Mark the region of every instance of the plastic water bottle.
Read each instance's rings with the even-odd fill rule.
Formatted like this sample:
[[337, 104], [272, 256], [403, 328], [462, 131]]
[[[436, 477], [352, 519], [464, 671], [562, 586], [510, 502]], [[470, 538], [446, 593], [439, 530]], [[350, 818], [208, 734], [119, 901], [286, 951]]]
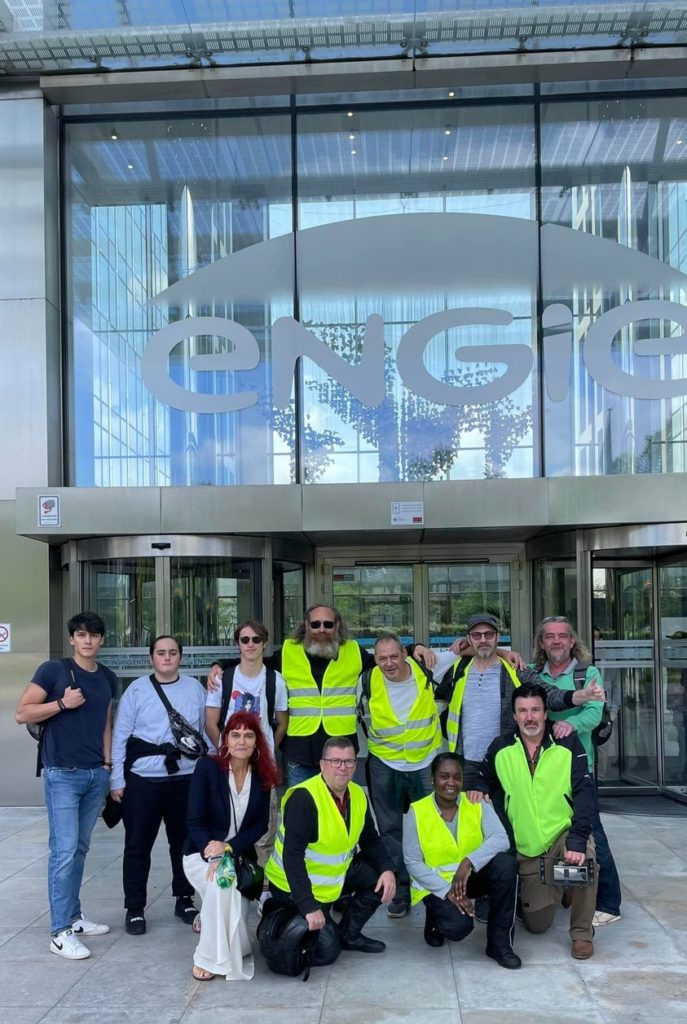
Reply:
[[228, 889], [235, 883], [236, 877], [236, 873], [233, 858], [229, 851], [225, 851], [224, 855], [217, 865], [215, 876], [216, 881], [219, 887], [224, 889]]

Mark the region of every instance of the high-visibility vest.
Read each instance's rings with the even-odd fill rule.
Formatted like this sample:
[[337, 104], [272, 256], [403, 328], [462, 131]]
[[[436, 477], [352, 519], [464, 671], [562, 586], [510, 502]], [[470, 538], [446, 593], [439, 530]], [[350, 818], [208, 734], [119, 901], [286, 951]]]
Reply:
[[407, 764], [419, 763], [427, 758], [442, 742], [440, 722], [431, 684], [421, 668], [410, 658], [407, 663], [411, 668], [417, 689], [417, 696], [409, 712], [407, 721], [402, 723], [395, 714], [389, 696], [389, 686], [395, 686], [393, 682], [387, 684], [380, 668], [375, 667], [370, 674], [370, 695], [369, 699], [370, 725], [368, 737], [368, 751], [388, 763], [396, 764], [401, 768]]
[[[438, 872], [446, 882], [451, 882], [460, 863], [483, 844], [482, 819], [482, 803], [472, 804], [465, 795], [461, 795], [458, 806], [458, 815], [457, 842], [447, 824], [440, 814], [434, 799], [435, 795], [431, 794], [411, 804], [411, 808], [415, 815], [418, 838], [424, 861], [431, 868]], [[430, 892], [424, 888], [411, 876], [411, 902], [414, 906]]]
[[362, 788], [353, 782], [349, 783], [350, 804], [349, 825], [347, 829], [345, 821], [321, 775], [318, 775], [288, 790], [283, 799], [281, 807], [281, 821], [275, 840], [274, 850], [265, 867], [265, 873], [270, 882], [285, 892], [291, 891], [283, 863], [283, 854], [285, 837], [284, 810], [291, 795], [299, 789], [306, 789], [314, 800], [318, 818], [318, 840], [308, 845], [305, 851], [305, 865], [315, 900], [324, 904], [336, 901], [341, 894], [346, 873], [354, 855], [364, 824], [367, 807], [367, 799]]
[[[475, 660], [474, 657], [467, 662], [458, 678], [454, 680], [454, 686], [452, 696], [448, 708], [446, 728], [447, 738], [450, 752], [455, 752], [457, 746], [462, 702], [469, 671]], [[499, 659], [510, 678], [515, 688], [521, 685], [515, 668], [503, 659]]]
[[530, 770], [526, 749], [518, 735], [513, 742], [496, 752], [494, 767], [504, 793], [504, 807], [512, 827], [517, 851], [525, 857], [537, 857], [546, 852], [557, 838], [570, 827], [573, 818], [571, 773], [573, 754], [569, 747], [553, 742], [541, 749], [533, 775]]
[[328, 736], [351, 736], [357, 732], [356, 707], [357, 680], [362, 668], [361, 650], [355, 641], [347, 641], [340, 646], [337, 658], [330, 661], [325, 671], [320, 692], [313, 676], [311, 667], [302, 644], [288, 639], [282, 647], [282, 673], [287, 685], [289, 718], [287, 736], [312, 736], [322, 724]]

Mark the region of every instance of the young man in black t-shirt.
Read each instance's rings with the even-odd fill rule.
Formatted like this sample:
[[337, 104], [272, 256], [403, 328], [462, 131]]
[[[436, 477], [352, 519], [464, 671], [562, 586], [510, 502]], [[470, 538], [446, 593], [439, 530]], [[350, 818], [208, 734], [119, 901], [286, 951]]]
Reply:
[[90, 951], [77, 936], [106, 934], [110, 926], [94, 923], [82, 914], [79, 896], [86, 854], [89, 848], [90, 838], [109, 788], [111, 765], [111, 703], [115, 694], [114, 677], [97, 664], [97, 656], [104, 639], [105, 628], [103, 620], [93, 612], [80, 612], [66, 623], [73, 654], [68, 661], [54, 660], [41, 664], [23, 693], [17, 708], [16, 719], [19, 724], [41, 723], [45, 725], [41, 751], [43, 766], [44, 790], [49, 826], [48, 890], [51, 916], [50, 950], [66, 959], [80, 960], [90, 956]]

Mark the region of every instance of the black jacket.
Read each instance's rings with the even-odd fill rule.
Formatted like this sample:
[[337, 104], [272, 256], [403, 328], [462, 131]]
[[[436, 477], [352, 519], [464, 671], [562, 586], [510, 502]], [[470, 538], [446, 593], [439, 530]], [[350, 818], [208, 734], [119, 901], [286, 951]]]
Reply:
[[[191, 783], [187, 814], [188, 834], [183, 851], [184, 855], [202, 853], [210, 840], [224, 841], [230, 828], [231, 812], [227, 774], [223, 772], [214, 758], [204, 757], [198, 761]], [[249, 800], [240, 831], [230, 842], [235, 855], [243, 855], [252, 850], [255, 843], [268, 830], [270, 793], [262, 788], [261, 780], [256, 772], [252, 772]]]
[[[586, 752], [575, 733], [558, 740], [553, 737], [551, 723], [547, 721], [546, 730], [542, 744], [542, 751], [556, 744], [570, 750], [570, 778], [561, 778], [560, 783], [563, 790], [570, 788], [572, 795], [571, 808], [573, 813], [566, 842], [567, 850], [585, 853], [592, 827], [597, 800], [594, 782], [589, 773]], [[519, 746], [520, 734], [517, 728], [495, 739], [490, 745], [480, 769], [480, 777], [473, 788], [491, 795], [496, 809], [512, 840], [512, 826], [504, 804], [504, 791], [496, 766], [497, 754], [505, 748]], [[510, 794], [510, 805], [512, 810], [516, 795]]]

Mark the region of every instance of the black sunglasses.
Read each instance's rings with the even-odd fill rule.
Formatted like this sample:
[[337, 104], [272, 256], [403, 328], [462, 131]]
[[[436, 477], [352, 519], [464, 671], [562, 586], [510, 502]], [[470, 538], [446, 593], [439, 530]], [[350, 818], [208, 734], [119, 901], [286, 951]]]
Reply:
[[253, 635], [253, 636], [244, 635], [239, 637], [239, 642], [245, 645], [252, 642], [254, 644], [259, 644], [264, 642], [260, 636]]
[[332, 629], [335, 625], [335, 620], [322, 620], [316, 619], [314, 620], [310, 620], [309, 624], [311, 628], [316, 629], [323, 627], [327, 629]]

